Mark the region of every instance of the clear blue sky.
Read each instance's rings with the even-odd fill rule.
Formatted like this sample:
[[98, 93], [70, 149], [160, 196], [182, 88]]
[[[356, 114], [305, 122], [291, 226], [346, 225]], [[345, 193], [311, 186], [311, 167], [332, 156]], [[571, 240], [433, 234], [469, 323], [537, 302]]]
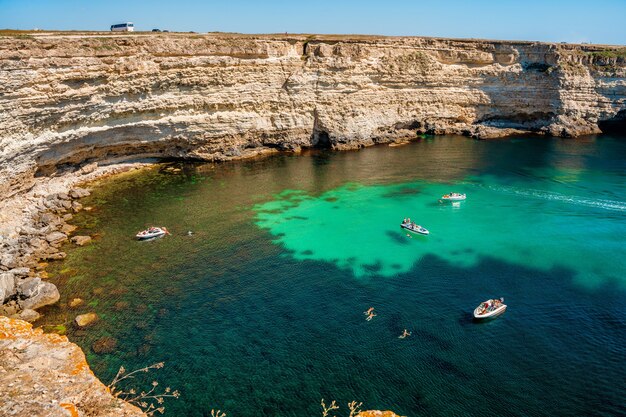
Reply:
[[626, 0], [520, 0], [516, 1], [504, 0], [368, 0], [262, 1], [240, 0], [30, 0], [0, 0], [0, 28], [74, 30], [107, 30], [111, 24], [127, 21], [134, 22], [137, 30], [166, 29], [173, 31], [221, 31], [251, 33], [314, 33], [406, 35], [476, 38], [506, 39], [626, 44]]

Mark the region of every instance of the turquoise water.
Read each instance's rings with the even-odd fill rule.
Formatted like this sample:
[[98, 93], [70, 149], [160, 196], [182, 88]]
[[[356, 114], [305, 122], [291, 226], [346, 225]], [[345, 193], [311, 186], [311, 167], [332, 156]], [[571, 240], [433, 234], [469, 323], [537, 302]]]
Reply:
[[[68, 327], [69, 337], [84, 347], [90, 364], [100, 379], [111, 380], [120, 364], [131, 369], [164, 360], [165, 367], [135, 384], [157, 380], [182, 392], [181, 399], [167, 402], [166, 415], [202, 416], [219, 407], [231, 416], [290, 416], [319, 415], [319, 399], [337, 399], [347, 416], [346, 402], [358, 399], [369, 409], [391, 409], [402, 415], [624, 415], [626, 391], [626, 137], [606, 136], [573, 140], [522, 138], [487, 142], [455, 137], [432, 138], [398, 148], [378, 147], [355, 152], [323, 152], [217, 165], [178, 165], [103, 181], [86, 202], [96, 209], [75, 217], [81, 232], [97, 235], [92, 246], [70, 250], [67, 260], [51, 268], [52, 280], [61, 286], [62, 302], [78, 296], [88, 303], [75, 311], [57, 305], [45, 311], [49, 325], [71, 320], [76, 314], [95, 310], [102, 319], [87, 331]], [[509, 310], [495, 321], [474, 324], [470, 312], [483, 299], [504, 296]], [[167, 225], [173, 235], [153, 242], [133, 242], [133, 234], [148, 224]], [[398, 226], [408, 216], [430, 230], [430, 236], [407, 236]], [[97, 355], [90, 346], [103, 335], [120, 340], [115, 352]], [[468, 193], [468, 200], [459, 204], [441, 203], [438, 198], [449, 190]], [[367, 323], [362, 311], [373, 305], [379, 315]], [[397, 339], [404, 328], [413, 332], [409, 339]]]

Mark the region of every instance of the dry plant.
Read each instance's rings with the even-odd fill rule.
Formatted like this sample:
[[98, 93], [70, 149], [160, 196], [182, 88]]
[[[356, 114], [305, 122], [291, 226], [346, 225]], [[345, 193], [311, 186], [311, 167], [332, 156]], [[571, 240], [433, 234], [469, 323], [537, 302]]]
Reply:
[[336, 401], [333, 400], [327, 407], [323, 398], [321, 401], [322, 412], [322, 416], [324, 417], [328, 417], [331, 411], [339, 409], [340, 408], [336, 405]]
[[[181, 395], [178, 391], [173, 391], [168, 386], [160, 394], [156, 390], [159, 383], [154, 380], [151, 385], [151, 389], [147, 391], [142, 391], [139, 393], [133, 388], [126, 391], [117, 387], [118, 383], [126, 379], [134, 378], [136, 374], [142, 372], [146, 373], [153, 369], [159, 369], [164, 367], [164, 363], [161, 362], [127, 373], [123, 366], [120, 368], [112, 382], [108, 386], [112, 395], [141, 408], [148, 416], [153, 416], [156, 412], [163, 414], [165, 410], [163, 404], [166, 398], [170, 397], [177, 398]], [[219, 415], [219, 409], [218, 414], [213, 417], [223, 417], [223, 415]]]
[[[334, 400], [329, 404], [331, 405], [326, 406], [324, 399], [321, 400], [322, 414], [323, 417], [328, 417], [332, 410], [338, 410], [339, 408]], [[363, 403], [362, 402], [358, 403], [356, 401], [348, 402], [348, 407], [350, 411], [349, 417], [356, 417], [361, 411], [360, 409]]]
[[358, 403], [355, 401], [351, 401], [353, 402], [348, 403], [348, 407], [350, 410], [350, 412], [349, 417], [355, 417], [359, 414], [361, 410], [360, 409], [362, 405], [362, 402]]

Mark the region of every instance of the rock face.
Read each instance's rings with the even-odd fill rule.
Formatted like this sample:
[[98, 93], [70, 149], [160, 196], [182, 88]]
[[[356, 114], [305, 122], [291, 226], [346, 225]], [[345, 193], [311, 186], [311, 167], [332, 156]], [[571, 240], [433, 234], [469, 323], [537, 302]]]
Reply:
[[104, 385], [93, 375], [80, 348], [71, 342], [64, 336], [53, 334], [43, 334], [41, 330], [33, 330], [31, 325], [21, 320], [0, 317], [0, 415], [5, 416], [69, 417], [84, 416], [138, 417], [145, 415], [139, 409], [112, 396]]
[[35, 175], [46, 175], [87, 162], [80, 171], [83, 175], [97, 168], [93, 161], [134, 157], [171, 157], [225, 160], [276, 150], [297, 150], [303, 147], [355, 148], [415, 136], [416, 132], [464, 134], [479, 137], [493, 137], [528, 131], [561, 136], [573, 136], [597, 132], [601, 121], [626, 118], [626, 51], [621, 47], [497, 41], [353, 36], [280, 36], [169, 34], [138, 35], [112, 34], [59, 34], [0, 38], [0, 195], [8, 195], [31, 186]]

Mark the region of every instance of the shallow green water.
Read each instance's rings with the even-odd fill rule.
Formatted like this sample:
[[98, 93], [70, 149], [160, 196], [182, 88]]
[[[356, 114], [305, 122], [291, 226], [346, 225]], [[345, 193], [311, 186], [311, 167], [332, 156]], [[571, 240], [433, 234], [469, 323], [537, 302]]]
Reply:
[[[626, 137], [602, 137], [577, 140], [530, 138], [485, 142], [452, 137], [430, 139], [399, 148], [380, 147], [353, 152], [284, 156], [223, 165], [181, 166], [181, 171], [154, 170], [103, 182], [86, 202], [97, 209], [75, 217], [81, 233], [98, 234], [93, 246], [71, 250], [67, 260], [51, 268], [52, 280], [61, 286], [62, 301], [81, 296], [88, 304], [74, 311], [57, 305], [46, 310], [46, 323], [69, 321], [78, 313], [96, 311], [102, 318], [95, 327], [84, 331], [68, 328], [70, 338], [84, 347], [95, 373], [107, 382], [121, 364], [130, 369], [165, 360], [166, 366], [153, 377], [183, 392], [179, 400], [168, 402], [166, 415], [208, 415], [210, 408], [220, 408], [232, 416], [317, 416], [320, 398], [363, 401], [366, 408], [391, 409], [403, 415], [619, 415], [624, 413], [626, 358]], [[502, 295], [510, 307], [503, 317], [485, 324], [472, 323], [471, 311], [481, 300]], [[132, 235], [148, 224], [167, 225], [174, 235], [152, 242], [133, 242]], [[430, 230], [431, 236], [407, 236], [398, 226], [403, 217], [410, 217]], [[105, 335], [120, 340], [114, 353], [97, 355], [91, 351], [92, 342]], [[468, 193], [468, 200], [456, 205], [440, 203], [439, 197], [450, 190]], [[362, 311], [374, 305], [379, 315], [366, 323]], [[396, 338], [405, 327], [414, 333], [405, 340]]]

